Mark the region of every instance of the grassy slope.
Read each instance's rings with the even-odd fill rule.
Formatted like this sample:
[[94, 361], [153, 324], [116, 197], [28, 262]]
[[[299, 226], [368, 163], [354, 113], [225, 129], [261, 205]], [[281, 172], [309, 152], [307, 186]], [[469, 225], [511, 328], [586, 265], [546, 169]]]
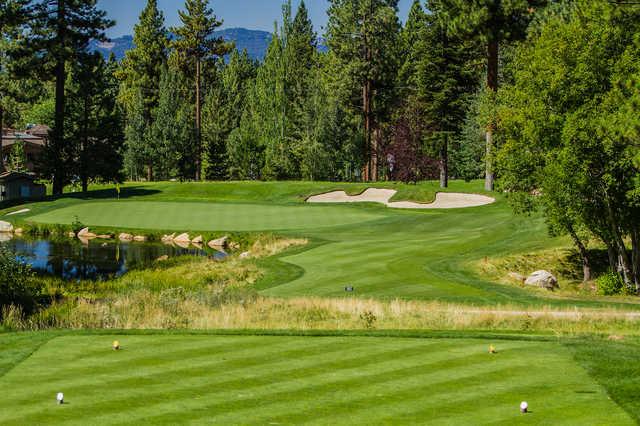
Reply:
[[[501, 199], [494, 205], [470, 209], [413, 211], [400, 211], [373, 204], [344, 206], [303, 204], [307, 195], [340, 188], [356, 193], [366, 188], [361, 184], [311, 183], [304, 182], [174, 183], [131, 184], [124, 188], [121, 202], [113, 202], [114, 188], [92, 191], [88, 200], [72, 197], [28, 205], [32, 209], [27, 215], [11, 216], [11, 220], [32, 220], [70, 223], [76, 214], [85, 224], [121, 227], [153, 227], [187, 231], [276, 229], [282, 233], [311, 238], [314, 242], [309, 250], [265, 262], [278, 277], [269, 276], [259, 285], [264, 294], [282, 296], [314, 295], [319, 296], [341, 296], [346, 285], [356, 286], [356, 295], [382, 298], [436, 299], [446, 301], [480, 304], [510, 303], [515, 304], [599, 305], [597, 301], [550, 299], [547, 294], [494, 283], [478, 276], [473, 265], [481, 259], [556, 246], [564, 242], [548, 238], [542, 218], [514, 217], [508, 205]], [[438, 184], [428, 182], [417, 185], [375, 184], [397, 189], [399, 198], [406, 195], [414, 199], [432, 199]], [[482, 192], [481, 182], [452, 182], [451, 191]]]
[[[57, 423], [63, 421], [74, 424], [146, 423], [173, 424], [189, 421], [195, 423], [253, 424], [309, 422], [319, 424], [355, 423], [362, 424], [416, 423], [469, 424], [634, 424], [631, 417], [607, 398], [605, 391], [573, 359], [570, 352], [561, 344], [544, 341], [465, 339], [435, 339], [352, 337], [125, 335], [64, 335], [48, 342], [31, 356], [0, 378], [0, 387], [11, 390], [0, 401], [0, 424]], [[533, 413], [524, 416], [518, 413], [518, 404], [523, 399], [529, 402]], [[55, 393], [63, 391], [68, 403], [62, 406], [55, 405]], [[110, 343], [119, 338], [123, 351], [111, 351]], [[488, 343], [497, 344], [498, 355], [487, 354]], [[6, 344], [7, 336], [0, 335], [0, 343]], [[599, 357], [586, 356], [597, 364]]]

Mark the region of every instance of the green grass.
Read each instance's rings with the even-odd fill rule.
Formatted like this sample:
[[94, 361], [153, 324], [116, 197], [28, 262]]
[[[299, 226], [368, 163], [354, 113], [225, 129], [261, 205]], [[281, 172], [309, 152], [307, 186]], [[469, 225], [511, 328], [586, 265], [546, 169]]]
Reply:
[[[330, 424], [565, 424], [634, 424], [634, 419], [611, 399], [603, 386], [574, 360], [573, 351], [554, 341], [379, 337], [214, 336], [156, 335], [85, 335], [69, 334], [53, 338], [26, 359], [17, 360], [13, 368], [0, 377], [0, 387], [5, 391], [0, 403], [0, 424], [42, 424], [46, 423], [89, 424], [141, 423], [152, 424], [293, 424], [297, 423]], [[529, 402], [532, 413], [521, 416], [517, 407], [522, 399]], [[64, 392], [67, 403], [61, 406], [55, 404], [56, 392]], [[117, 352], [109, 349], [113, 339], [121, 341], [123, 349]], [[486, 351], [490, 342], [496, 345], [499, 354], [491, 355]], [[0, 335], [0, 343], [6, 343], [7, 336]]]
[[95, 226], [116, 228], [121, 227], [140, 229], [156, 229], [198, 231], [210, 231], [214, 230], [239, 231], [293, 230], [331, 227], [364, 223], [382, 217], [382, 215], [360, 209], [341, 206], [323, 206], [307, 205], [291, 206], [217, 203], [121, 201], [117, 202], [88, 202], [58, 209], [32, 217], [31, 220], [38, 223], [52, 223], [71, 224], [76, 216], [84, 223]]
[[[129, 184], [124, 187], [121, 200], [114, 201], [114, 188], [96, 187], [85, 199], [76, 194], [4, 210], [14, 211], [24, 207], [32, 209], [28, 214], [8, 217], [16, 222], [69, 223], [77, 216], [86, 225], [115, 228], [156, 229], [166, 231], [274, 231], [286, 235], [308, 237], [312, 242], [307, 249], [262, 262], [271, 272], [257, 285], [263, 294], [277, 296], [344, 296], [344, 286], [355, 286], [357, 296], [391, 299], [397, 298], [448, 301], [456, 303], [530, 305], [566, 305], [603, 306], [608, 302], [585, 296], [559, 298], [547, 293], [496, 283], [477, 271], [477, 262], [486, 259], [569, 245], [566, 240], [549, 238], [542, 217], [516, 217], [500, 193], [494, 205], [467, 209], [447, 210], [402, 211], [375, 204], [337, 205], [307, 205], [303, 202], [309, 195], [336, 189], [357, 193], [369, 186], [396, 188], [399, 198], [408, 197], [420, 201], [433, 199], [438, 183], [427, 182], [416, 185], [382, 183], [374, 185], [296, 182], [227, 182], [222, 183], [169, 183]], [[450, 191], [483, 193], [482, 182], [455, 182], [451, 183]], [[615, 302], [636, 309], [635, 298]], [[544, 269], [550, 265], [540, 264], [534, 269]]]

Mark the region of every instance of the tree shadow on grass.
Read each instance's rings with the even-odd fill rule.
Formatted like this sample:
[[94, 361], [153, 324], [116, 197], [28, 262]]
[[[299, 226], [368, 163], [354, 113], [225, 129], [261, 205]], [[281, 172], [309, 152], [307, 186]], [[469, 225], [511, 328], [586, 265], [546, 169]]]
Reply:
[[[99, 199], [118, 199], [118, 194], [116, 188], [109, 188], [107, 189], [94, 190], [86, 193], [78, 192], [63, 194], [62, 196], [52, 197], [48, 198], [51, 200], [69, 198], [86, 200]], [[162, 191], [138, 186], [131, 187], [122, 187], [119, 195], [119, 199], [141, 198], [159, 194]]]

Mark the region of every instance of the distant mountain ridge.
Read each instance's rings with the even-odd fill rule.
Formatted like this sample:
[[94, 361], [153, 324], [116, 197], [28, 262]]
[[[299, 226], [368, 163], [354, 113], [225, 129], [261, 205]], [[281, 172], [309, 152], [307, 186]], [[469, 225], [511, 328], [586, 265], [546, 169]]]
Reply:
[[[252, 59], [261, 60], [265, 57], [267, 50], [272, 38], [272, 34], [265, 31], [255, 30], [251, 30], [243, 28], [231, 28], [218, 31], [214, 34], [218, 37], [221, 37], [228, 41], [234, 41], [239, 52], [246, 49], [248, 54]], [[90, 50], [100, 52], [106, 59], [113, 53], [118, 61], [124, 58], [126, 51], [134, 47], [133, 37], [129, 34], [121, 37], [115, 38], [107, 42], [101, 42], [93, 41], [90, 46]]]

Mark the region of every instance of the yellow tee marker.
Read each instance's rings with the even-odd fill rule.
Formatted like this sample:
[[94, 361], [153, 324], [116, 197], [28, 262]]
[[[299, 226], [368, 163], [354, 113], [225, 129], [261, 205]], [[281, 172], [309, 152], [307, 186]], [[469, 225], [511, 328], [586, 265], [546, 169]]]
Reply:
[[496, 348], [492, 345], [490, 345], [489, 348], [489, 353], [491, 354], [495, 354], [497, 353]]
[[113, 351], [114, 350], [118, 350], [120, 349], [120, 345], [119, 341], [114, 341], [112, 344]]

